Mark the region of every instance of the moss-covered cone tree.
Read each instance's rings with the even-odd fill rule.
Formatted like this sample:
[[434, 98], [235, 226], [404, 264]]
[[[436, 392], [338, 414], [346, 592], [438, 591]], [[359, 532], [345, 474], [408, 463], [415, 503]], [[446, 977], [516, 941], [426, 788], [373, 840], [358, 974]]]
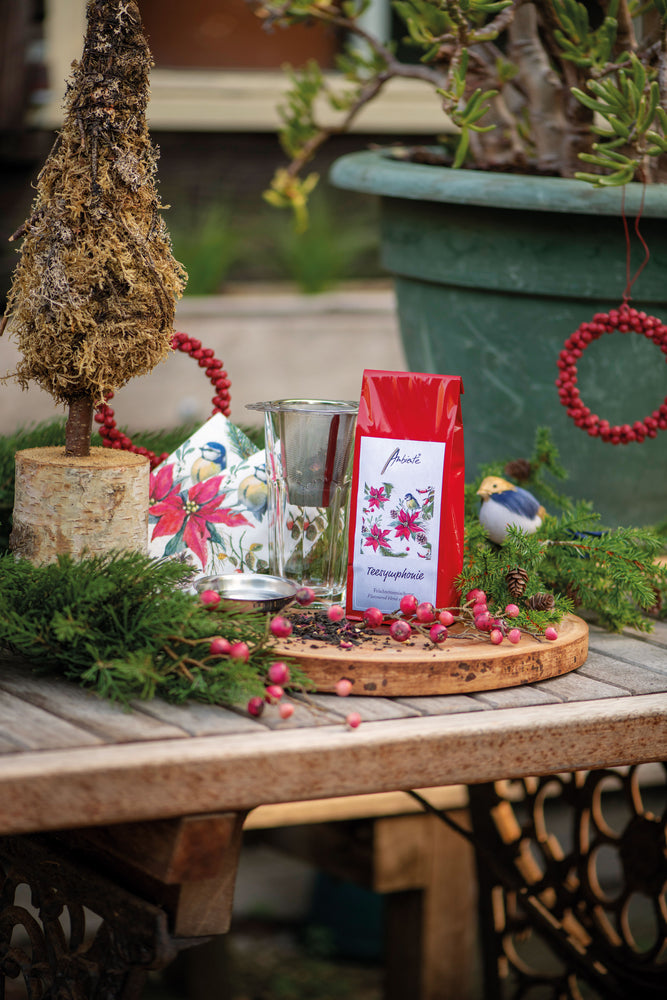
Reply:
[[40, 173], [32, 213], [12, 239], [25, 238], [15, 273], [4, 321], [24, 356], [13, 374], [24, 388], [33, 380], [69, 409], [66, 437], [66, 454], [81, 456], [89, 454], [93, 407], [134, 376], [145, 374], [170, 352], [176, 298], [180, 297], [187, 275], [173, 257], [156, 187], [157, 155], [147, 131], [146, 114], [151, 59], [137, 4], [131, 0], [90, 0], [87, 8], [88, 26], [81, 62], [75, 63], [65, 97], [65, 123]]

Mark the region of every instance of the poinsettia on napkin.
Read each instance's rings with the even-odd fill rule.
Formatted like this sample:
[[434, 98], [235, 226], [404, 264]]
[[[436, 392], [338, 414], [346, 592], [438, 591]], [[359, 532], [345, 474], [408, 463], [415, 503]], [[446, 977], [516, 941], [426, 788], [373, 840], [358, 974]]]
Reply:
[[239, 428], [221, 414], [216, 414], [192, 435], [150, 475], [149, 553], [157, 557], [171, 556], [190, 563], [200, 576], [234, 572], [264, 572], [268, 571], [267, 480], [264, 449], [259, 450]]

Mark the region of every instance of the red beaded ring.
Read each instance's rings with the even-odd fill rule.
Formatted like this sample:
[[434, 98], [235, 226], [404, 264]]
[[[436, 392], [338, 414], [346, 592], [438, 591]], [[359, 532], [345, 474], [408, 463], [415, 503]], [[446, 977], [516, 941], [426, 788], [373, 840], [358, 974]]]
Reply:
[[[205, 372], [216, 392], [212, 399], [213, 405], [211, 416], [220, 413], [226, 416], [230, 416], [230, 380], [222, 362], [214, 357], [214, 350], [202, 348], [201, 341], [179, 332], [174, 334], [172, 345], [174, 349], [189, 354]], [[125, 450], [148, 457], [152, 470], [168, 457], [167, 453], [157, 455], [148, 449], [134, 445], [129, 437], [117, 428], [114, 411], [106, 402], [96, 410], [94, 421], [100, 425], [98, 429], [104, 447]], [[113, 398], [113, 393], [108, 393], [107, 400]]]
[[587, 346], [605, 333], [622, 332], [634, 332], [644, 335], [660, 348], [663, 354], [667, 355], [667, 327], [658, 319], [636, 310], [623, 303], [618, 309], [596, 314], [591, 322], [585, 322], [567, 339], [558, 359], [560, 375], [556, 382], [561, 402], [577, 426], [587, 431], [589, 435], [614, 444], [626, 444], [632, 442], [642, 442], [646, 437], [655, 438], [658, 430], [667, 429], [667, 396], [658, 409], [654, 410], [651, 415], [636, 421], [632, 424], [612, 425], [585, 406], [576, 387], [577, 379], [577, 363]]

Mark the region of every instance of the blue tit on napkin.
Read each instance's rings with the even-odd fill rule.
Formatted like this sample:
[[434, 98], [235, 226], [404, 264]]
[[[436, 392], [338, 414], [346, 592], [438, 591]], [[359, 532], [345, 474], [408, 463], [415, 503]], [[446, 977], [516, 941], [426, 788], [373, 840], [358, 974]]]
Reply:
[[201, 482], [224, 471], [227, 466], [227, 451], [225, 446], [217, 441], [210, 441], [199, 446], [200, 455], [193, 461], [190, 472], [194, 482]]
[[515, 526], [528, 533], [532, 533], [540, 527], [546, 512], [537, 499], [528, 491], [516, 486], [498, 476], [486, 476], [477, 491], [482, 500], [479, 516], [480, 521], [487, 531], [490, 539], [501, 545], [506, 537], [508, 525]]
[[407, 493], [404, 499], [406, 508], [413, 510], [417, 510], [420, 509], [420, 502], [416, 499], [412, 493]]
[[261, 521], [268, 508], [268, 486], [264, 471], [258, 468], [250, 475], [244, 478], [238, 485], [238, 494], [239, 502], [253, 514], [257, 520]]

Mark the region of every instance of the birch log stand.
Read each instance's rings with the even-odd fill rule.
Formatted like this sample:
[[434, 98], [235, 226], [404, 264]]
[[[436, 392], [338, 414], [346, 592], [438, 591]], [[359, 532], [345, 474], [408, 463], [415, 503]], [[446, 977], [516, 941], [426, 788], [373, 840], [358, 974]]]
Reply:
[[66, 456], [61, 447], [24, 449], [16, 454], [15, 499], [10, 547], [16, 556], [38, 564], [53, 562], [63, 553], [79, 559], [86, 551], [93, 555], [118, 549], [145, 552], [147, 548], [149, 487], [149, 463], [146, 457], [123, 451], [93, 447], [87, 457]]

